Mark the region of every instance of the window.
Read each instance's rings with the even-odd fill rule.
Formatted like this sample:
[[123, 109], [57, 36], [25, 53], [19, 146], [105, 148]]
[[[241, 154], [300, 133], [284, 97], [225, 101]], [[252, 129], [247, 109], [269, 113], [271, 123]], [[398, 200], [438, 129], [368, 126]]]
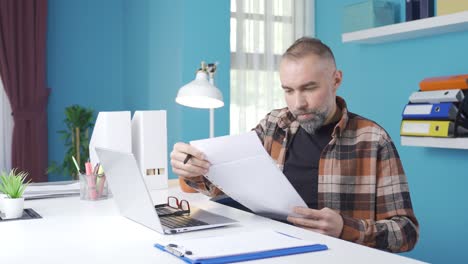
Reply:
[[272, 109], [285, 107], [284, 98], [279, 79], [278, 68], [282, 53], [299, 37], [313, 35], [314, 7], [314, 0], [231, 0], [231, 34], [230, 38], [231, 54], [231, 75], [230, 134], [236, 134], [250, 130]]
[[12, 164], [12, 159], [11, 154], [13, 126], [14, 122], [11, 113], [12, 112], [10, 103], [3, 86], [3, 83], [0, 77], [0, 171], [10, 171]]

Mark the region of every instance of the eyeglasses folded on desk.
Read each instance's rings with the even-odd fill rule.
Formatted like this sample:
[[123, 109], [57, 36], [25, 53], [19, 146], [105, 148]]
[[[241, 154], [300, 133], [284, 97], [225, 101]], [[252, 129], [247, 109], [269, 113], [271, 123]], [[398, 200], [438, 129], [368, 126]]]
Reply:
[[155, 205], [155, 208], [157, 212], [158, 216], [163, 217], [168, 216], [189, 215], [190, 213], [190, 205], [188, 201], [186, 200], [180, 200], [176, 197], [173, 196], [169, 196], [166, 204], [163, 204]]

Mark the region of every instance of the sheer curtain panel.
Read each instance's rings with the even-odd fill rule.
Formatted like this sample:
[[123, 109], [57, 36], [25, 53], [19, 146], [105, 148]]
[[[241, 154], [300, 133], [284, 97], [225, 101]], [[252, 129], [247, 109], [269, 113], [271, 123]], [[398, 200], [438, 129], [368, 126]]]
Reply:
[[0, 76], [0, 138], [0, 171], [9, 171], [11, 168], [11, 158], [12, 150], [11, 152], [12, 141], [13, 123], [13, 119], [11, 113], [11, 108], [10, 103], [5, 93], [2, 81]]
[[230, 134], [236, 134], [250, 130], [271, 110], [285, 106], [283, 91], [281, 88], [278, 71], [279, 64], [282, 54], [297, 38], [314, 35], [314, 0], [231, 0], [231, 73]]

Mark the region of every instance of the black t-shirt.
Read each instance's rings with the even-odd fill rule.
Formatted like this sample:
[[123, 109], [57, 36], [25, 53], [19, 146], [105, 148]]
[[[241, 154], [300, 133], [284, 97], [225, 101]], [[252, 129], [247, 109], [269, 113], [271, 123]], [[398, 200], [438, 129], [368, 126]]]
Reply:
[[317, 209], [318, 191], [318, 174], [320, 155], [325, 146], [331, 141], [331, 137], [333, 130], [337, 123], [336, 122], [324, 126], [316, 130], [316, 134], [312, 135], [308, 134], [302, 127], [300, 127], [290, 143], [287, 150], [285, 163], [283, 172], [302, 198], [305, 201], [309, 208]]

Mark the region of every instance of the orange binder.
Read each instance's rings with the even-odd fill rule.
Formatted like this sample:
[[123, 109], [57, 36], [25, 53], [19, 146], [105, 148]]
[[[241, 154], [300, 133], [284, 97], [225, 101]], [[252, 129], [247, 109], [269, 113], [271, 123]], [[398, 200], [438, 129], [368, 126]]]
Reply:
[[427, 78], [423, 79], [420, 83], [420, 87], [421, 91], [432, 91], [436, 90], [455, 89], [468, 89], [468, 74], [463, 74], [465, 75], [459, 75], [447, 76]]

